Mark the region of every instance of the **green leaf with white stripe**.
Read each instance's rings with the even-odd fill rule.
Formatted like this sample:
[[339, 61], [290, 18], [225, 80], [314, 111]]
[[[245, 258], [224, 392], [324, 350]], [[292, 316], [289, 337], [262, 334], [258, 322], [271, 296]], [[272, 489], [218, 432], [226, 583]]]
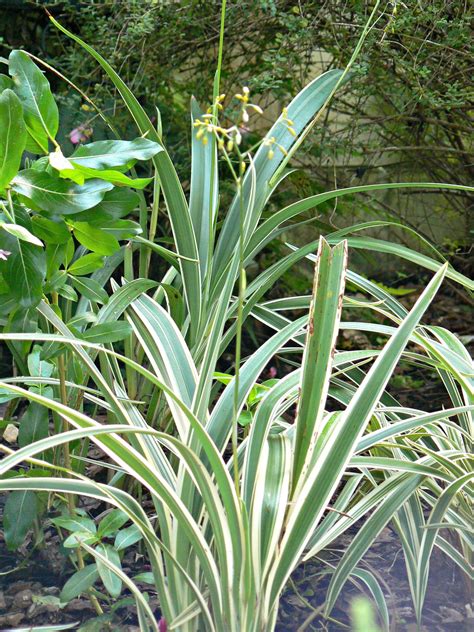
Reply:
[[314, 457], [312, 466], [298, 496], [290, 510], [287, 527], [281, 546], [282, 552], [272, 578], [271, 601], [280, 593], [295, 563], [301, 554], [312, 533], [314, 527], [320, 519], [342, 476], [355, 446], [363, 432], [386, 385], [403, 351], [419, 321], [435, 295], [446, 273], [446, 264], [433, 278], [411, 311], [376, 360], [357, 390], [349, 405], [340, 418], [338, 430], [325, 445], [322, 452]]
[[301, 392], [297, 412], [292, 487], [296, 489], [301, 476], [309, 465], [324, 413], [328, 391], [336, 340], [338, 334], [342, 305], [347, 257], [347, 246], [343, 241], [332, 250], [325, 240], [321, 237], [314, 277], [313, 297], [309, 315], [308, 333], [302, 363]]

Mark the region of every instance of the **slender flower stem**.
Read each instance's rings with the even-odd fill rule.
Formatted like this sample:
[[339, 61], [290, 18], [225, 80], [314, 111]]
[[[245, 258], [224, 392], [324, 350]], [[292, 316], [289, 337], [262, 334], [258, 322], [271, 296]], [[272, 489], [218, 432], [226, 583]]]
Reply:
[[[217, 212], [217, 208], [214, 208], [214, 198], [216, 193], [217, 181], [212, 175], [217, 172], [217, 151], [213, 150], [210, 175], [211, 181], [208, 212], [209, 216], [207, 268], [204, 271], [205, 276], [204, 280], [203, 293], [205, 304], [208, 299], [210, 291], [210, 284], [212, 273], [213, 254], [216, 234]], [[213, 121], [216, 125], [218, 121], [218, 98], [220, 94], [220, 85], [222, 65], [224, 42], [226, 7], [226, 0], [222, 0], [218, 54], [216, 73], [214, 77], [213, 92], [213, 102], [212, 109]], [[202, 318], [203, 325], [207, 320], [207, 314], [203, 313]], [[218, 138], [214, 135], [214, 144]], [[216, 207], [219, 205], [216, 200]]]
[[232, 443], [234, 482], [237, 494], [240, 495], [240, 481], [238, 461], [238, 419], [239, 397], [240, 372], [242, 337], [243, 315], [243, 304], [246, 286], [246, 276], [244, 266], [244, 207], [242, 185], [243, 174], [245, 166], [242, 156], [239, 151], [239, 170], [240, 174], [237, 185], [240, 204], [239, 257], [239, 278], [238, 301], [235, 358], [235, 381], [233, 410]]

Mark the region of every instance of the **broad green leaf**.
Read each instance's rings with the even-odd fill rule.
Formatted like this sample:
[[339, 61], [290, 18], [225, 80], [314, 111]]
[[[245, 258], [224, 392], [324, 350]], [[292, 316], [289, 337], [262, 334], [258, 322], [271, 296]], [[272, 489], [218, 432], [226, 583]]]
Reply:
[[75, 531], [65, 538], [62, 544], [66, 548], [78, 548], [82, 544], [93, 544], [97, 542], [97, 536], [89, 531]]
[[[68, 243], [64, 244], [47, 243], [45, 248], [46, 260], [46, 277], [50, 280], [54, 279], [60, 268], [65, 262], [67, 254]], [[73, 242], [72, 236], [69, 241]]]
[[100, 304], [105, 304], [109, 299], [107, 292], [94, 279], [75, 276], [71, 276], [72, 283], [77, 291], [88, 299]]
[[[9, 287], [12, 296], [21, 306], [26, 308], [36, 305], [41, 298], [46, 271], [46, 258], [44, 250], [40, 247], [26, 241], [15, 238], [16, 248], [5, 262], [0, 260], [0, 271]], [[16, 210], [16, 222], [27, 230], [31, 231], [31, 223], [26, 212], [21, 209]]]
[[21, 103], [15, 93], [11, 90], [7, 89], [0, 94], [0, 190], [4, 189], [16, 175], [19, 169], [22, 155], [25, 148], [26, 140], [26, 129], [23, 118], [23, 111]]
[[139, 160], [148, 160], [162, 150], [161, 145], [156, 142], [143, 138], [138, 138], [132, 141], [114, 140], [104, 140], [82, 145], [76, 149], [69, 159], [73, 164], [90, 169], [98, 169], [105, 170], [128, 165], [132, 162]]
[[94, 226], [98, 227], [107, 233], [113, 236], [118, 240], [133, 239], [142, 232], [142, 228], [139, 223], [132, 220], [117, 220], [109, 222], [89, 222]]
[[67, 270], [69, 274], [76, 276], [84, 276], [89, 274], [99, 269], [103, 266], [104, 258], [101, 254], [91, 253], [77, 259], [71, 264]]
[[119, 243], [115, 237], [98, 228], [97, 228], [86, 222], [77, 222], [69, 221], [74, 233], [74, 235], [81, 244], [91, 251], [100, 255], [111, 255], [120, 249]]
[[70, 301], [77, 302], [79, 299], [78, 295], [74, 288], [67, 284], [60, 285], [57, 289], [58, 294], [63, 297]]
[[122, 321], [112, 323], [104, 323], [92, 326], [85, 332], [82, 335], [85, 340], [95, 343], [105, 343], [116, 342], [124, 339], [131, 334], [132, 330], [130, 325]]
[[61, 219], [54, 221], [40, 215], [35, 215], [31, 218], [32, 226], [32, 230], [35, 235], [47, 243], [56, 244], [65, 244], [70, 238], [70, 232], [65, 222]]
[[101, 202], [96, 206], [88, 210], [82, 212], [73, 218], [79, 221], [109, 221], [121, 219], [131, 214], [139, 205], [140, 199], [137, 193], [127, 188], [115, 188], [106, 192]]
[[121, 529], [117, 534], [115, 538], [114, 545], [115, 549], [118, 551], [122, 550], [134, 544], [142, 539], [142, 534], [135, 524], [125, 529]]
[[68, 602], [89, 589], [96, 581], [100, 577], [95, 563], [86, 566], [72, 575], [65, 584], [60, 594], [60, 598], [61, 602]]
[[141, 582], [151, 585], [155, 585], [155, 580], [152, 572], [143, 572], [133, 577], [134, 581]]
[[54, 370], [54, 365], [41, 359], [41, 347], [36, 346], [28, 356], [27, 363], [29, 372], [32, 377], [51, 377]]
[[98, 526], [98, 533], [99, 537], [110, 537], [111, 535], [115, 535], [118, 530], [129, 520], [129, 516], [119, 509], [114, 509], [103, 518], [100, 522]]
[[74, 516], [70, 517], [66, 516], [61, 516], [52, 519], [53, 524], [68, 531], [73, 532], [88, 532], [95, 534], [97, 530], [95, 524], [93, 520], [87, 517], [83, 516]]
[[38, 246], [43, 247], [44, 243], [34, 235], [25, 227], [17, 224], [4, 223], [0, 223], [0, 228], [1, 228], [18, 239]]
[[249, 426], [252, 422], [253, 418], [252, 413], [249, 411], [245, 410], [240, 413], [240, 414], [238, 418], [238, 423], [241, 427], [245, 427]]
[[[101, 579], [105, 587], [112, 597], [116, 598], [120, 595], [122, 588], [122, 581], [115, 573], [98, 558], [96, 560], [97, 568]], [[121, 563], [119, 554], [114, 548], [114, 547], [108, 544], [99, 544], [96, 549], [99, 554], [103, 556], [115, 567], [121, 570]]]
[[50, 88], [49, 83], [44, 75], [25, 52], [18, 50], [13, 50], [9, 57], [9, 71], [14, 83], [14, 89], [23, 106], [24, 118], [30, 139], [26, 148], [34, 153], [42, 153], [47, 154], [49, 141], [55, 138], [58, 129], [59, 121], [58, 109]]
[[27, 410], [21, 418], [18, 437], [18, 445], [21, 447], [28, 445], [40, 439], [42, 439], [48, 436], [49, 420], [48, 409], [33, 402], [29, 404], [29, 405]]
[[61, 178], [71, 179], [82, 186], [86, 180], [94, 179], [94, 178], [110, 182], [115, 186], [126, 186], [137, 189], [142, 189], [151, 182], [154, 178], [131, 178], [119, 171], [110, 169], [106, 170], [93, 169], [73, 163], [71, 163], [70, 168], [66, 168], [58, 169]]
[[31, 201], [38, 208], [52, 215], [68, 215], [88, 209], [98, 204], [106, 193], [114, 187], [111, 183], [99, 180], [89, 180], [82, 186], [68, 182], [58, 177], [45, 172], [40, 172], [33, 169], [28, 169], [20, 172], [13, 180], [11, 185], [14, 191]]
[[37, 515], [37, 496], [33, 491], [12, 491], [8, 496], [4, 507], [3, 518], [4, 538], [8, 550], [15, 551], [21, 546]]
[[0, 92], [1, 94], [4, 90], [9, 89], [13, 90], [14, 85], [12, 79], [6, 75], [2, 74], [0, 74]]

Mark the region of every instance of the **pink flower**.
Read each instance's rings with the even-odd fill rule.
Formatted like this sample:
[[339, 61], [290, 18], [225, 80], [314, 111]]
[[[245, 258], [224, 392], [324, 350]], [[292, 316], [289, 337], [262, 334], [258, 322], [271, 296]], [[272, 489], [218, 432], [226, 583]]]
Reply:
[[84, 125], [80, 125], [73, 129], [69, 134], [69, 136], [71, 143], [76, 144], [87, 141], [90, 136], [91, 136], [93, 132], [92, 128], [88, 127]]
[[276, 367], [272, 366], [271, 366], [268, 371], [270, 379], [271, 378], [276, 378], [277, 374], [277, 370]]
[[158, 626], [159, 632], [167, 632], [167, 623], [165, 618], [163, 617], [161, 617], [158, 623]]
[[6, 261], [8, 257], [11, 253], [11, 252], [3, 250], [0, 249], [0, 260]]

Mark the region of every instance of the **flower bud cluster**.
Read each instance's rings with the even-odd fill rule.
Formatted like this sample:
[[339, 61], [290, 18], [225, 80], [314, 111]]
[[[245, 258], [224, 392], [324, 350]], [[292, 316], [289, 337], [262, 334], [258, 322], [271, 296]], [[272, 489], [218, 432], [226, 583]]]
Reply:
[[248, 110], [252, 109], [259, 114], [262, 115], [263, 111], [261, 107], [255, 104], [249, 102], [250, 91], [248, 87], [244, 85], [242, 92], [242, 94], [238, 93], [234, 97], [241, 102], [241, 113], [242, 123], [249, 123], [249, 115]]
[[216, 119], [215, 112], [223, 109], [223, 104], [226, 94], [219, 95], [213, 105], [208, 108], [206, 113], [202, 117], [195, 120], [193, 124], [197, 129], [196, 138], [201, 141], [204, 146], [208, 144], [210, 135], [214, 135], [217, 140], [219, 150], [223, 151], [232, 152], [235, 146], [239, 146], [242, 141], [242, 126], [240, 123], [246, 124], [249, 120], [249, 109], [253, 110], [259, 114], [263, 114], [263, 110], [257, 105], [249, 102], [249, 88], [245, 86], [241, 93], [236, 94], [235, 98], [241, 102], [241, 107], [239, 124], [233, 125], [227, 128], [221, 126]]
[[[219, 124], [216, 116], [216, 112], [223, 109], [224, 94], [219, 95], [213, 104], [202, 117], [195, 120], [193, 124], [196, 129], [196, 138], [201, 141], [203, 145], [207, 145], [209, 140], [209, 135], [214, 135], [217, 140], [219, 150], [223, 151], [232, 152], [235, 147], [240, 145], [242, 140], [242, 131], [245, 130], [245, 125], [249, 120], [249, 109], [259, 114], [263, 114], [263, 110], [257, 105], [250, 102], [250, 91], [248, 87], [244, 85], [242, 92], [234, 95], [241, 105], [239, 123], [226, 128]], [[272, 136], [263, 140], [262, 144], [268, 148], [267, 156], [270, 161], [275, 155], [275, 149], [278, 149], [283, 155], [287, 156], [287, 150]], [[288, 109], [284, 107], [279, 121], [293, 137], [297, 136], [294, 127], [294, 123], [288, 116]]]

